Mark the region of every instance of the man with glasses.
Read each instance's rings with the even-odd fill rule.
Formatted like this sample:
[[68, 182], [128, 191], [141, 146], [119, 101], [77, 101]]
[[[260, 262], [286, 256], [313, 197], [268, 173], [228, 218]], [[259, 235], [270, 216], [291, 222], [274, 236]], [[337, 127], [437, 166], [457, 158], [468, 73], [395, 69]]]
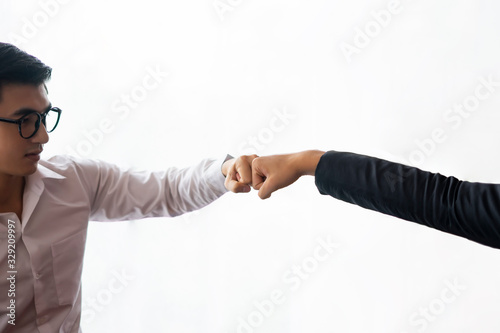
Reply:
[[57, 128], [62, 113], [61, 109], [52, 106], [48, 98], [45, 83], [51, 76], [51, 69], [36, 58], [9, 44], [0, 43], [0, 332], [38, 332], [43, 333], [66, 332], [80, 332], [81, 300], [81, 276], [88, 221], [112, 221], [164, 216], [175, 216], [204, 207], [227, 192], [249, 192], [251, 181], [251, 162], [256, 156], [242, 156], [236, 159], [228, 155], [220, 160], [206, 159], [194, 166], [180, 170], [175, 168], [149, 173], [126, 171], [105, 162], [60, 155], [40, 161], [40, 155], [49, 139], [48, 134]]

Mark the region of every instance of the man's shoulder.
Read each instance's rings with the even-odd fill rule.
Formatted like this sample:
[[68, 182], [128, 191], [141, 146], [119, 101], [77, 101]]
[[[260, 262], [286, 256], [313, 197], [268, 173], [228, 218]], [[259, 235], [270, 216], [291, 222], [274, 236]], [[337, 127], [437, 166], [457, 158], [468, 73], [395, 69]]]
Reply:
[[39, 164], [54, 171], [59, 170], [65, 170], [69, 168], [73, 167], [79, 164], [84, 164], [89, 163], [90, 160], [87, 160], [72, 156], [70, 155], [63, 154], [59, 155], [54, 155], [46, 159], [40, 159]]
[[52, 156], [47, 159], [41, 159], [38, 164], [43, 167], [61, 175], [67, 176], [71, 174], [77, 174], [85, 170], [96, 166], [99, 162], [96, 160], [79, 158], [71, 155], [62, 154]]
[[118, 166], [118, 165], [99, 159], [83, 158], [65, 154], [54, 155], [46, 159], [39, 161], [39, 166], [50, 170], [66, 177], [70, 176], [85, 177], [83, 178], [93, 177], [103, 172], [107, 173], [120, 172], [127, 170], [127, 168]]

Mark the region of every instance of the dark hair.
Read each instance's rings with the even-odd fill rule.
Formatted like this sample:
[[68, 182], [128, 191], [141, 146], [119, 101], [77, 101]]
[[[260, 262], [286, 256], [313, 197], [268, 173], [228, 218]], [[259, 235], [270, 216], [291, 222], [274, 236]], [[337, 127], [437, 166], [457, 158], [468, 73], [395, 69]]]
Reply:
[[13, 45], [0, 42], [0, 101], [1, 99], [1, 89], [6, 84], [29, 84], [37, 86], [43, 84], [51, 78], [52, 68], [46, 65], [37, 58], [25, 52]]

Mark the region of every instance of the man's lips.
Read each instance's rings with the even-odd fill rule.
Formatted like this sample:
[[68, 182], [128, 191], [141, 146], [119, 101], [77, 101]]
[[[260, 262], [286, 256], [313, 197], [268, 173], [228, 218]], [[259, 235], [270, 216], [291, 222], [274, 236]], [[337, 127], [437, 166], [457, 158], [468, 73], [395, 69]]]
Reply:
[[26, 156], [33, 155], [37, 155], [41, 154], [42, 150], [38, 150], [30, 153], [27, 153]]
[[43, 150], [38, 150], [27, 154], [25, 154], [25, 158], [26, 157], [35, 162], [38, 162], [36, 161], [40, 160], [40, 155], [42, 151]]

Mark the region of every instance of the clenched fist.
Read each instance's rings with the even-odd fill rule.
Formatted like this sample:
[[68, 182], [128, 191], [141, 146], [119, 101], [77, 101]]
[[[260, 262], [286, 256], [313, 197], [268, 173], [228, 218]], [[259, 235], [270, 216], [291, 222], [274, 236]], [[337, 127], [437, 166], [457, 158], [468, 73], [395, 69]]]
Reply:
[[288, 154], [259, 157], [253, 159], [252, 166], [252, 182], [253, 188], [259, 191], [258, 194], [261, 199], [268, 199], [274, 191], [285, 187], [293, 183], [299, 178], [304, 175], [314, 175], [318, 163], [324, 152], [317, 150], [310, 150], [303, 152]]

